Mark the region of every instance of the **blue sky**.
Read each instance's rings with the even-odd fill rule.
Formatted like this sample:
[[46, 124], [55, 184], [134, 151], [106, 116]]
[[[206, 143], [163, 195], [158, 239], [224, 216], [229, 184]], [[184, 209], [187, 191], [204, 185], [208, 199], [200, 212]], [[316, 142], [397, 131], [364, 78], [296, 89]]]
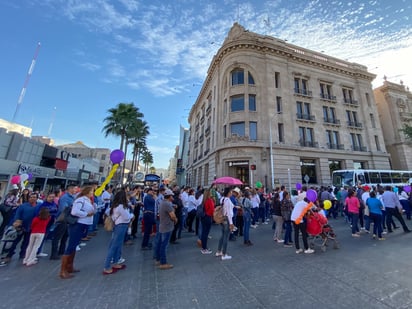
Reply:
[[108, 110], [121, 102], [135, 102], [149, 125], [151, 134], [146, 142], [154, 157], [154, 167], [166, 169], [178, 143], [180, 125], [188, 127], [187, 118], [189, 111], [197, 96], [211, 60], [221, 45], [233, 23], [237, 21], [248, 30], [285, 39], [290, 43], [343, 59], [364, 64], [378, 77], [372, 85], [381, 86], [384, 74], [393, 82], [403, 82], [412, 89], [412, 3], [406, 0], [370, 1], [301, 0], [247, 1], [218, 0], [214, 1], [192, 0], [171, 1], [113, 0], [1, 0], [0, 5], [1, 42], [0, 73], [0, 118], [12, 120], [24, 81], [38, 42], [41, 42], [41, 49], [23, 101], [15, 122], [33, 127], [33, 135], [48, 136], [50, 125], [54, 118], [50, 136], [58, 144], [82, 141], [90, 147], [118, 148], [120, 141], [114, 137], [105, 138], [101, 131]]

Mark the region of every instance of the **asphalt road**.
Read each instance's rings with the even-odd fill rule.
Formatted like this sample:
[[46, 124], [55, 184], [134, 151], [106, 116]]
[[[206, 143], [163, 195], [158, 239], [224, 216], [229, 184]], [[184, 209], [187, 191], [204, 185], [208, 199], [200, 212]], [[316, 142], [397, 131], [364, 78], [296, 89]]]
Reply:
[[[412, 233], [405, 234], [399, 229], [388, 235], [385, 241], [372, 240], [370, 235], [363, 234], [359, 239], [352, 238], [349, 227], [340, 219], [331, 221], [340, 243], [340, 249], [335, 250], [329, 245], [325, 253], [317, 248], [314, 254], [296, 254], [294, 248], [286, 248], [272, 240], [271, 223], [251, 230], [251, 239], [254, 245], [246, 248], [241, 239], [229, 243], [228, 253], [233, 256], [232, 260], [222, 261], [213, 255], [202, 255], [196, 244], [196, 237], [184, 231], [178, 245], [169, 245], [168, 258], [174, 269], [160, 270], [155, 267], [152, 258], [152, 252], [140, 250], [141, 237], [135, 240], [135, 245], [123, 248], [123, 256], [126, 260], [127, 268], [109, 276], [102, 276], [102, 270], [110, 234], [102, 230], [76, 255], [75, 266], [81, 270], [73, 279], [63, 280], [58, 277], [60, 262], [41, 257], [37, 265], [30, 267], [23, 266], [16, 256], [8, 266], [0, 268], [0, 308], [60, 308], [270, 308], [412, 308]], [[219, 226], [213, 226], [209, 246], [215, 253], [220, 232]], [[48, 253], [50, 244], [45, 246]]]

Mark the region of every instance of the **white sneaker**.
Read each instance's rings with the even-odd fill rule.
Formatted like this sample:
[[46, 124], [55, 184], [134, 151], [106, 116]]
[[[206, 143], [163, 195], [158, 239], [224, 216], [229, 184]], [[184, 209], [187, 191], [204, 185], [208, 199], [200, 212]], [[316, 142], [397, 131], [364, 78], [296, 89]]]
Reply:
[[382, 235], [386, 235], [387, 233], [388, 232], [384, 231], [383, 230]]
[[230, 256], [226, 254], [224, 255], [222, 255], [221, 259], [224, 260], [228, 260], [232, 259], [232, 256]]
[[277, 242], [280, 243], [284, 243], [284, 240], [280, 239], [278, 239]]
[[297, 251], [296, 249], [296, 254], [299, 254], [304, 252], [304, 250], [302, 249], [298, 249]]
[[267, 224], [269, 223], [265, 221], [263, 224]]
[[76, 251], [80, 251], [81, 250], [80, 246], [77, 246], [76, 249]]
[[117, 264], [121, 264], [125, 262], [125, 259], [121, 257], [118, 261]]
[[37, 254], [37, 257], [46, 257], [49, 255], [46, 253], [40, 252], [42, 253]]
[[311, 254], [315, 252], [313, 249], [310, 248], [306, 250], [303, 252], [306, 254]]
[[213, 252], [209, 249], [202, 249], [201, 252], [203, 254], [210, 254]]
[[81, 247], [82, 247], [86, 246], [86, 243], [84, 242], [82, 242], [78, 245]]
[[215, 253], [216, 258], [217, 257], [219, 257], [223, 256], [222, 252], [219, 252], [219, 251]]

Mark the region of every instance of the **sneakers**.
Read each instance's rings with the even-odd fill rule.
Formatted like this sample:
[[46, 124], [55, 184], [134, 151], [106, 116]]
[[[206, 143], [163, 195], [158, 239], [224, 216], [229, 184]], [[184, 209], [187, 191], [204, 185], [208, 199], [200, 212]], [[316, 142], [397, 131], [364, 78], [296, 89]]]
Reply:
[[311, 254], [315, 252], [313, 249], [309, 248], [303, 252], [306, 254]]
[[173, 266], [172, 264], [161, 264], [159, 267], [159, 269], [164, 270], [170, 269], [174, 267]]
[[286, 243], [285, 245], [284, 243], [284, 247], [289, 248], [294, 246], [291, 244]]
[[387, 239], [382, 237], [377, 239], [381, 241], [385, 240]]
[[284, 243], [284, 240], [280, 239], [279, 240], [278, 238], [277, 243]]
[[230, 256], [226, 254], [221, 256], [221, 260], [228, 260], [232, 259], [232, 256]]
[[222, 252], [218, 251], [215, 253], [216, 258], [217, 257], [219, 257], [223, 256]]
[[121, 257], [117, 262], [117, 264], [121, 264], [125, 262], [125, 259]]
[[209, 249], [202, 249], [201, 252], [203, 254], [210, 254], [213, 252]]
[[46, 253], [40, 252], [42, 253], [37, 254], [37, 257], [46, 257], [49, 255]]
[[360, 237], [360, 235], [355, 233], [356, 234], [352, 234], [352, 237]]
[[81, 247], [82, 247], [86, 246], [86, 243], [84, 242], [82, 242], [78, 245]]
[[80, 246], [77, 246], [76, 249], [76, 251], [80, 251], [81, 250]]
[[302, 249], [298, 249], [297, 251], [296, 249], [296, 254], [299, 254], [304, 252], [304, 250]]

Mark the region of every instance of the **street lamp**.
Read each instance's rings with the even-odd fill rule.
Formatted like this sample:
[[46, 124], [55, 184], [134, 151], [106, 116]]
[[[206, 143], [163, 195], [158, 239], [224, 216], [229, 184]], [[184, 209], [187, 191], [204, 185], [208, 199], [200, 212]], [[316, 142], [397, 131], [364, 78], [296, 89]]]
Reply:
[[273, 151], [273, 147], [272, 130], [272, 117], [270, 117], [270, 125], [269, 129], [270, 139], [270, 153], [271, 171], [271, 188], [273, 191], [274, 181], [274, 168]]

